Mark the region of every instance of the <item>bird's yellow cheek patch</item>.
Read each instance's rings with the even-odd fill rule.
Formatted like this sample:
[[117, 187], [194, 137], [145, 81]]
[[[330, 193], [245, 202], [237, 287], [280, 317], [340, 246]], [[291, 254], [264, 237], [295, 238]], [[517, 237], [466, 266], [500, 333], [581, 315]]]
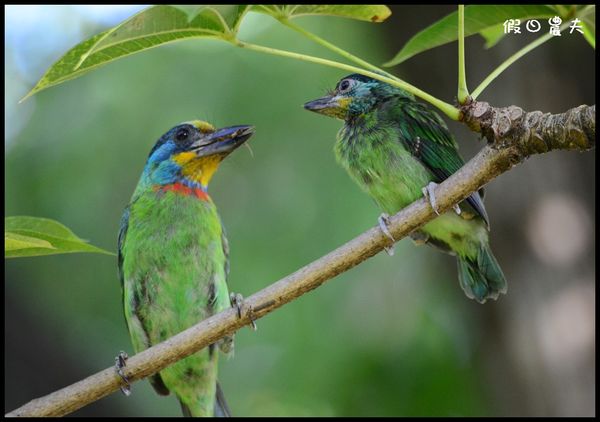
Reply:
[[179, 153], [173, 157], [173, 161], [174, 161], [179, 165], [183, 167], [184, 165], [188, 163], [195, 158], [197, 158], [197, 156], [195, 152], [181, 152], [183, 153]]
[[324, 109], [323, 108], [322, 114], [328, 115], [328, 116], [344, 120], [346, 118], [349, 106], [350, 106], [351, 100], [350, 98], [339, 98], [336, 102], [336, 106]]
[[339, 105], [339, 109], [340, 107], [344, 112], [347, 111], [351, 102], [351, 98], [347, 98], [347, 97], [345, 98], [341, 98], [337, 101]]
[[191, 160], [182, 165], [182, 175], [191, 180], [198, 182], [204, 186], [207, 186], [213, 175], [217, 169], [221, 161], [221, 157], [217, 155], [213, 155], [206, 157], [202, 157]]

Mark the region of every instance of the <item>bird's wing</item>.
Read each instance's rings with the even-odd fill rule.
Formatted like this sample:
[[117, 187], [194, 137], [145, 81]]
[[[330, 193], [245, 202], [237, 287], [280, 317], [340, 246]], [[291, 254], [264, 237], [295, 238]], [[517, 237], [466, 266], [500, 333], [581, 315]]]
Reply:
[[[401, 109], [401, 115], [397, 116], [396, 122], [399, 122], [402, 135], [400, 139], [404, 145], [434, 176], [439, 184], [462, 167], [464, 162], [458, 153], [458, 146], [449, 131], [444, 121], [435, 113], [430, 110], [423, 104], [407, 100]], [[489, 228], [489, 220], [479, 192], [475, 192], [470, 196], [466, 200], [479, 216], [483, 218]]]
[[[124, 212], [120, 221], [120, 227], [118, 237], [118, 273], [120, 281], [123, 294], [124, 294], [124, 286], [123, 263], [124, 258], [122, 249], [125, 242], [126, 235], [128, 227], [130, 210], [129, 206], [125, 208]], [[122, 299], [124, 300], [124, 296]]]
[[[130, 208], [131, 204], [125, 208], [123, 215], [120, 222], [120, 227], [118, 237], [118, 273], [121, 285], [122, 295], [122, 304], [125, 300], [124, 293], [125, 295], [124, 283], [123, 264], [124, 258], [123, 249], [129, 224]], [[149, 378], [150, 383], [158, 394], [163, 395], [169, 395], [169, 391], [159, 374], [155, 374]]]
[[226, 281], [227, 281], [229, 274], [230, 269], [229, 256], [229, 245], [227, 237], [225, 228], [221, 220], [221, 226], [222, 232], [221, 236], [222, 244], [223, 251], [225, 259], [224, 264], [225, 277]]

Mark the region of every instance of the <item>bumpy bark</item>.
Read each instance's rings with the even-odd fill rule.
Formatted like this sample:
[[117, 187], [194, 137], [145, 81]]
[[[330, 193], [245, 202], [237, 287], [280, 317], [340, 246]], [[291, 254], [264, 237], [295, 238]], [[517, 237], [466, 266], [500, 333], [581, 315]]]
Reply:
[[494, 148], [502, 148], [515, 147], [522, 158], [535, 154], [548, 152], [555, 149], [568, 150], [586, 151], [595, 147], [595, 106], [582, 105], [559, 114], [543, 113], [539, 111], [527, 112], [517, 106], [498, 108], [490, 106], [487, 102], [469, 102], [461, 108], [463, 122], [469, 126], [473, 131], [480, 132]]

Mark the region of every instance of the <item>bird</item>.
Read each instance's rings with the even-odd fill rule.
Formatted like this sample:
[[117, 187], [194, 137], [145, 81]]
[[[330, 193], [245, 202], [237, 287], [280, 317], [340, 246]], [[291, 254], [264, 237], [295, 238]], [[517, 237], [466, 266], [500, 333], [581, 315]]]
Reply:
[[[254, 126], [242, 125], [217, 129], [208, 122], [195, 120], [179, 124], [160, 137], [151, 150], [138, 183], [121, 219], [118, 240], [118, 271], [121, 284], [125, 318], [135, 353], [158, 343], [231, 306], [226, 277], [229, 271], [227, 238], [215, 205], [207, 191], [208, 184], [223, 159], [249, 139], [254, 133]], [[231, 416], [217, 379], [218, 353], [232, 354], [233, 338], [228, 337], [169, 366], [150, 378], [151, 384], [159, 395], [168, 395], [171, 391], [178, 398], [185, 416]]]
[[[334, 149], [338, 162], [383, 211], [379, 219], [379, 225], [384, 233], [394, 241], [387, 227], [389, 214], [395, 213], [424, 195], [428, 198], [433, 209], [439, 214], [435, 198], [435, 187], [463, 166], [464, 162], [458, 152], [458, 146], [443, 119], [426, 105], [416, 101], [411, 93], [376, 79], [359, 74], [352, 74], [341, 79], [327, 95], [304, 104], [304, 109], [345, 121], [338, 133]], [[483, 304], [489, 299], [496, 299], [507, 291], [506, 279], [489, 246], [489, 219], [483, 203], [483, 190], [472, 194], [464, 201], [411, 234], [416, 244], [427, 244], [457, 257], [459, 283], [467, 296]]]

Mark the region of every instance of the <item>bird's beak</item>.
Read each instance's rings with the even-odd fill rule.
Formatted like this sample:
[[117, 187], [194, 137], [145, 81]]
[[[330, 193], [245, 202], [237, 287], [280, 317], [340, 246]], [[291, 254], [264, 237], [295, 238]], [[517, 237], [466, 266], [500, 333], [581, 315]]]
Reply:
[[242, 125], [238, 126], [233, 126], [219, 129], [214, 132], [208, 134], [190, 146], [190, 149], [196, 152], [198, 156], [207, 156], [219, 154], [222, 155], [227, 155], [240, 146], [254, 134], [255, 130], [253, 126], [247, 125]]
[[343, 120], [346, 118], [350, 102], [350, 98], [344, 97], [337, 95], [328, 95], [321, 98], [305, 103], [303, 108], [314, 112]]

